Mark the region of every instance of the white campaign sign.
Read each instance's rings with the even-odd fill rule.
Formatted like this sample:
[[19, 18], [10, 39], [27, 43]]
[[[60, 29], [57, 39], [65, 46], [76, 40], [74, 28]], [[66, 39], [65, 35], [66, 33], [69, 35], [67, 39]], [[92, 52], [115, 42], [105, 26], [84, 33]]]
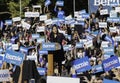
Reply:
[[102, 41], [101, 46], [102, 47], [108, 47], [109, 42], [107, 41]]
[[93, 45], [93, 44], [92, 40], [90, 40], [85, 43], [85, 44], [87, 48], [90, 47], [94, 46]]
[[115, 11], [118, 12], [120, 12], [120, 7], [115, 7]]
[[18, 50], [19, 49], [18, 44], [12, 44], [12, 49], [14, 50]]
[[25, 17], [39, 17], [39, 12], [25, 12]]
[[108, 9], [102, 9], [104, 10], [100, 10], [100, 15], [104, 15], [108, 14]]
[[8, 69], [4, 69], [6, 70], [0, 70], [0, 82], [6, 81], [10, 81], [10, 74]]
[[44, 32], [45, 31], [45, 27], [43, 26], [39, 26], [41, 27], [37, 27], [37, 32]]
[[47, 15], [40, 15], [40, 21], [44, 21], [47, 20]]
[[115, 17], [117, 17], [117, 12], [115, 10], [111, 10], [110, 13], [110, 18]]
[[51, 25], [53, 23], [52, 20], [53, 19], [47, 19], [49, 20], [45, 20], [45, 24], [47, 25]]
[[12, 18], [13, 22], [20, 21], [21, 19], [21, 17], [16, 17]]
[[22, 27], [27, 28], [25, 29], [29, 29], [31, 25], [23, 21], [20, 23], [22, 23]]
[[116, 32], [117, 30], [117, 28], [115, 27], [109, 27], [110, 32]]
[[79, 78], [75, 78], [65, 77], [61, 77], [51, 76], [47, 76], [47, 83], [80, 83], [80, 79]]
[[107, 28], [107, 22], [99, 22], [99, 27], [102, 28]]

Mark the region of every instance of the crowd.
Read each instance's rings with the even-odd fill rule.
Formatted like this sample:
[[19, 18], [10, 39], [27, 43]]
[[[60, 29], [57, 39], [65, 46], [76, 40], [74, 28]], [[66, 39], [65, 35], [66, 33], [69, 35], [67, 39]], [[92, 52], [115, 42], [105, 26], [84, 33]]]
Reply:
[[[81, 59], [85, 57], [88, 57], [91, 67], [93, 67], [97, 65], [102, 65], [102, 64], [104, 60], [115, 56], [120, 57], [120, 42], [119, 37], [117, 41], [116, 39], [120, 36], [119, 21], [115, 22], [108, 21], [109, 14], [102, 15], [101, 16], [100, 11], [105, 8], [101, 5], [100, 4], [97, 11], [90, 14], [89, 17], [83, 18], [85, 19], [81, 21], [82, 17], [80, 18], [76, 16], [75, 17], [74, 19], [71, 18], [66, 21], [65, 19], [66, 19], [65, 13], [62, 9], [62, 7], [55, 7], [56, 18], [58, 19], [55, 23], [53, 22], [50, 24], [48, 24], [44, 21], [40, 21], [39, 17], [26, 17], [24, 18], [24, 22], [30, 25], [30, 28], [22, 26], [22, 21], [16, 21], [11, 24], [13, 25], [8, 25], [7, 23], [3, 22], [3, 26], [1, 21], [0, 36], [0, 53], [4, 55], [7, 49], [11, 49], [11, 45], [13, 44], [17, 44], [19, 49], [15, 49], [15, 51], [24, 53], [25, 57], [25, 60], [27, 60], [27, 56], [34, 56], [36, 57], [35, 62], [35, 67], [45, 68], [46, 69], [46, 73], [44, 75], [40, 75], [41, 81], [47, 80], [46, 79], [47, 73], [48, 61], [47, 57], [48, 53], [40, 53], [41, 51], [41, 44], [44, 42], [48, 43], [49, 42], [53, 43], [56, 42], [60, 44], [61, 45], [61, 49], [54, 51], [49, 52], [51, 53], [53, 54], [54, 64], [54, 72], [53, 76], [60, 76], [65, 77], [80, 78], [80, 83], [102, 83], [104, 78], [106, 79], [120, 81], [120, 68], [118, 67], [113, 68], [108, 71], [104, 71], [97, 72], [92, 68], [88, 70], [81, 72], [76, 72], [76, 70], [73, 65], [74, 65], [73, 62], [78, 59]], [[13, 64], [4, 62], [1, 68], [2, 69], [9, 69], [12, 78], [13, 77], [13, 82], [17, 83], [20, 73], [16, 73], [13, 71], [19, 72], [21, 71], [20, 67]], [[45, 12], [48, 14], [44, 14], [38, 10], [31, 10], [28, 8], [30, 7], [26, 8], [25, 12], [29, 12], [32, 11], [32, 12], [39, 11], [41, 15], [47, 15], [48, 20], [49, 19], [54, 19], [52, 18], [54, 17], [50, 16], [50, 12]], [[113, 48], [114, 50], [108, 54], [105, 54], [105, 50], [103, 49], [104, 47]], [[29, 50], [26, 53], [24, 50], [24, 52], [20, 50], [21, 46]], [[107, 24], [107, 26], [100, 27], [100, 22], [108, 23]], [[117, 12], [117, 18], [119, 18], [119, 12]], [[114, 6], [112, 10], [116, 10]], [[39, 41], [39, 38], [44, 39]], [[87, 13], [84, 13], [80, 15], [84, 15]], [[39, 35], [37, 38], [32, 35], [38, 36]], [[25, 75], [25, 72], [22, 74]], [[26, 77], [27, 81], [29, 80]]]

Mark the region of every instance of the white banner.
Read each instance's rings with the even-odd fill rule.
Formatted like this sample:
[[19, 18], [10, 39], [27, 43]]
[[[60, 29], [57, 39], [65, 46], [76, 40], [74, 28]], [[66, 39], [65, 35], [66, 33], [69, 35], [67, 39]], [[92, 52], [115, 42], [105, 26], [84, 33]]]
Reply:
[[117, 28], [115, 27], [109, 27], [110, 32], [114, 32], [114, 34], [117, 30]]
[[34, 5], [31, 7], [36, 8], [41, 8], [41, 5]]
[[21, 17], [15, 17], [11, 19], [14, 21], [12, 22], [21, 21]]
[[51, 25], [53, 23], [52, 20], [53, 19], [47, 19], [49, 20], [45, 20], [45, 24], [47, 25]]
[[102, 28], [107, 28], [107, 22], [99, 22], [99, 27]]
[[18, 50], [19, 48], [18, 44], [12, 44], [12, 49], [14, 50]]
[[108, 11], [108, 9], [102, 9], [104, 10], [100, 10], [100, 15], [104, 15], [109, 14]]
[[45, 27], [43, 26], [39, 26], [41, 27], [37, 27], [37, 32], [44, 32], [45, 31]]
[[47, 76], [47, 83], [80, 83], [80, 78], [75, 78], [65, 77], [61, 77], [51, 76]]
[[8, 69], [4, 69], [6, 70], [0, 70], [0, 82], [6, 81], [10, 81], [10, 74]]
[[40, 15], [40, 21], [44, 21], [47, 20], [47, 15]]
[[20, 23], [22, 23], [22, 27], [27, 28], [25, 29], [29, 29], [31, 26], [31, 25], [23, 21]]
[[25, 17], [39, 17], [39, 12], [25, 12]]
[[118, 12], [120, 12], [120, 7], [115, 7], [115, 11]]

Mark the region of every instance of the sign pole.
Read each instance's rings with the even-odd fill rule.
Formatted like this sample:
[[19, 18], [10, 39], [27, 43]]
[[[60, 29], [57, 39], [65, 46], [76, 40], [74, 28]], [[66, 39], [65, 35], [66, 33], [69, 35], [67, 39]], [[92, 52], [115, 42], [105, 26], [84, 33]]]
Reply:
[[48, 70], [47, 75], [49, 76], [53, 75], [53, 54], [48, 54]]

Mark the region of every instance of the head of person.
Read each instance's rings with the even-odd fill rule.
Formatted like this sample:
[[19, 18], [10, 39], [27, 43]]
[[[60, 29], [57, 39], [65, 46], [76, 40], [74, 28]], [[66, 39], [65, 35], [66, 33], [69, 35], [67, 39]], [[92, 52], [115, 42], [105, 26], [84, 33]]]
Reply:
[[53, 33], [56, 34], [58, 33], [58, 29], [57, 25], [53, 25], [52, 30]]

